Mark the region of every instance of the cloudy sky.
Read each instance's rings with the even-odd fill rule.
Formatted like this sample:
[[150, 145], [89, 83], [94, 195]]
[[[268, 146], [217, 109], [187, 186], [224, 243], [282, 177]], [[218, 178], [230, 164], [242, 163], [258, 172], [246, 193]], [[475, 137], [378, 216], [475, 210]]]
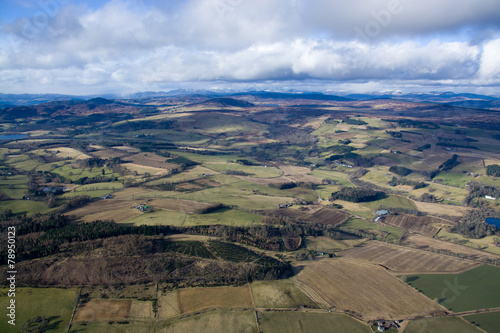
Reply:
[[385, 90], [420, 91], [444, 90], [449, 91], [500, 94], [500, 0], [221, 0], [105, 0], [0, 0], [0, 93], [60, 93], [76, 95], [168, 90], [180, 88], [209, 89], [285, 89], [365, 92]]

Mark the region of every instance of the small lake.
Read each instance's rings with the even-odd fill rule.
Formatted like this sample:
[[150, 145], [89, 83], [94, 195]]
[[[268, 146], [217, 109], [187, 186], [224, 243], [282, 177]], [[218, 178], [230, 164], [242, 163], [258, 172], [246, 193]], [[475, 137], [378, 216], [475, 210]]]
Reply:
[[492, 225], [497, 226], [495, 227], [500, 228], [500, 219], [498, 219], [489, 217], [487, 218], [486, 219], [486, 223]]
[[22, 134], [18, 134], [16, 135], [0, 135], [0, 140], [14, 140], [26, 138], [29, 135]]

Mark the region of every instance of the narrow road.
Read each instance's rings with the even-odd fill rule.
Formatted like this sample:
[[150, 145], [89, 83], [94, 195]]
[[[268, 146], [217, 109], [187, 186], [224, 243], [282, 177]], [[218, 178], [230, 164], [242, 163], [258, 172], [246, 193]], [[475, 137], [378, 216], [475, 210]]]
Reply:
[[318, 197], [318, 203], [321, 203], [322, 201], [322, 199], [319, 193], [312, 189], [312, 190]]
[[459, 312], [454, 313], [454, 315], [461, 316], [471, 315], [480, 313], [499, 312], [500, 312], [500, 307], [498, 308], [480, 309], [467, 311]]

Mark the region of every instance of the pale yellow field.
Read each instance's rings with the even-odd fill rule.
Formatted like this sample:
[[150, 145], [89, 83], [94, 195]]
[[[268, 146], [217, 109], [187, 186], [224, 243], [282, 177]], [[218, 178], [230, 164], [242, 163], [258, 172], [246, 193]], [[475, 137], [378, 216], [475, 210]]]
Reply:
[[74, 319], [75, 322], [89, 321], [110, 320], [121, 320], [125, 319], [129, 317], [131, 308], [132, 302], [131, 300], [123, 300], [101, 299], [92, 299], [77, 310]]
[[342, 205], [344, 210], [347, 210], [352, 212], [356, 214], [356, 213], [361, 212], [371, 213], [372, 211], [371, 209], [361, 205], [362, 204], [357, 203], [340, 200], [336, 200], [332, 202], [336, 204]]
[[322, 179], [310, 175], [311, 172], [309, 168], [303, 167], [294, 166], [286, 165], [280, 165], [279, 168], [284, 173], [283, 176], [287, 179], [297, 182], [306, 182], [314, 184], [321, 184]]
[[445, 205], [433, 203], [427, 203], [415, 201], [416, 206], [420, 211], [425, 212], [431, 214], [435, 214], [453, 216], [462, 216], [465, 212], [469, 210], [468, 208], [459, 206]]
[[59, 148], [55, 148], [47, 149], [53, 153], [57, 151], [59, 152], [55, 154], [57, 155], [55, 156], [62, 158], [67, 158], [67, 157], [71, 158], [82, 159], [87, 159], [92, 157], [80, 151], [73, 148], [67, 147], [57, 147]]
[[124, 161], [133, 163], [139, 165], [158, 168], [171, 170], [179, 166], [176, 164], [166, 162], [167, 158], [157, 155], [154, 153], [146, 153], [142, 152], [123, 158]]
[[112, 220], [117, 223], [122, 223], [141, 215], [142, 213], [136, 209], [129, 208], [125, 210], [120, 209], [116, 210], [110, 210], [102, 212], [92, 214], [88, 214], [84, 216], [81, 220], [84, 222], [91, 222], [99, 220]]
[[158, 297], [158, 315], [160, 319], [164, 319], [174, 317], [181, 314], [180, 313], [178, 299], [178, 291], [174, 291], [172, 292], [168, 292]]
[[311, 250], [324, 252], [325, 251], [336, 251], [343, 250], [347, 249], [364, 242], [367, 239], [343, 240], [336, 240], [326, 237], [315, 237], [309, 236], [305, 238], [305, 244], [307, 248]]
[[363, 316], [367, 320], [391, 316], [396, 319], [444, 311], [445, 309], [435, 302], [429, 299], [404, 283], [381, 267], [369, 264], [364, 264], [336, 258], [297, 263], [296, 268], [300, 270], [295, 279], [312, 289], [317, 294], [332, 307], [340, 309], [353, 311]]
[[136, 153], [141, 151], [137, 148], [132, 147], [128, 146], [115, 146], [111, 148], [121, 150], [131, 153]]
[[203, 177], [202, 174], [206, 174], [210, 175], [219, 174], [219, 172], [197, 165], [182, 172], [177, 174], [175, 174], [166, 178], [155, 181], [149, 182], [148, 185], [152, 185], [162, 183], [164, 182], [169, 183], [175, 183], [197, 179]]
[[464, 245], [476, 249], [481, 249], [487, 252], [493, 253], [499, 255], [500, 255], [500, 247], [494, 246], [494, 240], [499, 236], [488, 236], [478, 239], [468, 238], [462, 235], [448, 232], [446, 229], [442, 229], [437, 235], [437, 238], [445, 240], [456, 239], [467, 241]]
[[108, 200], [100, 200], [68, 212], [64, 215], [73, 215], [86, 222], [91, 222], [97, 220], [107, 220], [112, 219], [118, 223], [126, 221], [142, 214], [139, 210], [133, 208], [141, 203], [139, 200], [126, 200], [110, 199]]
[[[424, 193], [430, 193], [434, 195], [439, 198], [442, 198], [460, 203], [465, 199], [468, 194], [468, 191], [464, 189], [451, 187], [439, 184], [431, 184], [427, 187], [411, 191], [411, 195], [418, 198]], [[429, 189], [433, 189], [435, 192], [429, 192]]]
[[494, 254], [483, 251], [466, 246], [449, 242], [435, 238], [431, 238], [420, 235], [413, 235], [408, 237], [406, 243], [413, 244], [418, 247], [424, 249], [428, 249], [432, 248], [438, 250], [447, 250], [457, 254], [461, 253], [474, 256], [475, 258], [480, 259], [485, 257], [493, 259], [499, 259], [499, 256]]
[[169, 171], [165, 169], [154, 167], [147, 166], [139, 164], [133, 163], [122, 163], [121, 166], [133, 172], [135, 171], [139, 174], [144, 175], [145, 173], [149, 173], [156, 176], [161, 175], [165, 175], [169, 173]]
[[275, 281], [256, 281], [251, 284], [251, 287], [256, 308], [297, 308], [304, 305], [310, 308], [318, 307], [317, 304], [308, 297], [294, 284], [292, 280], [279, 280]]
[[143, 301], [133, 300], [131, 306], [129, 316], [132, 318], [137, 318], [152, 319], [154, 315], [153, 310], [153, 306], [151, 301]]
[[127, 152], [122, 150], [108, 149], [102, 149], [104, 150], [95, 151], [91, 152], [91, 154], [100, 158], [105, 159], [111, 159], [117, 157], [121, 157], [127, 155]]
[[203, 288], [197, 288], [183, 289], [179, 290], [179, 296], [180, 311], [182, 314], [200, 311], [204, 309], [217, 308], [249, 308], [253, 306], [249, 285], [238, 287], [225, 287]]
[[186, 200], [172, 199], [152, 199], [147, 203], [151, 206], [164, 209], [182, 212], [187, 213], [193, 213], [196, 209], [203, 208], [210, 206], [210, 204], [193, 201]]
[[129, 199], [134, 200], [137, 198], [151, 198], [153, 199], [166, 198], [172, 195], [177, 194], [177, 192], [161, 191], [156, 191], [144, 188], [134, 187], [129, 187], [131, 188], [126, 188], [113, 193], [116, 199]]
[[[185, 318], [171, 323], [163, 330], [157, 330], [157, 332], [182, 333], [190, 332], [197, 333], [230, 333], [234, 332], [243, 333], [258, 333], [258, 330], [254, 311], [217, 311], [219, 310], [201, 314]], [[145, 330], [141, 332], [151, 332], [151, 330]]]

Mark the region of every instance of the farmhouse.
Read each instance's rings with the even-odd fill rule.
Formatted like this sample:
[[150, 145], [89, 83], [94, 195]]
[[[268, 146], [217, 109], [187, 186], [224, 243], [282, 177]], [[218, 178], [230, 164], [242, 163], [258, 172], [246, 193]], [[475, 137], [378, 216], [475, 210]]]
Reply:
[[277, 206], [280, 208], [288, 208], [293, 206], [294, 205], [293, 201], [292, 203], [282, 203]]
[[141, 204], [141, 205], [134, 207], [137, 209], [142, 212], [145, 212], [149, 210], [149, 206], [145, 205], [146, 204]]
[[334, 164], [345, 167], [350, 168], [354, 167], [353, 166], [348, 164], [336, 162], [334, 162]]
[[496, 198], [488, 195], [486, 195], [485, 198], [489, 200], [496, 200]]

